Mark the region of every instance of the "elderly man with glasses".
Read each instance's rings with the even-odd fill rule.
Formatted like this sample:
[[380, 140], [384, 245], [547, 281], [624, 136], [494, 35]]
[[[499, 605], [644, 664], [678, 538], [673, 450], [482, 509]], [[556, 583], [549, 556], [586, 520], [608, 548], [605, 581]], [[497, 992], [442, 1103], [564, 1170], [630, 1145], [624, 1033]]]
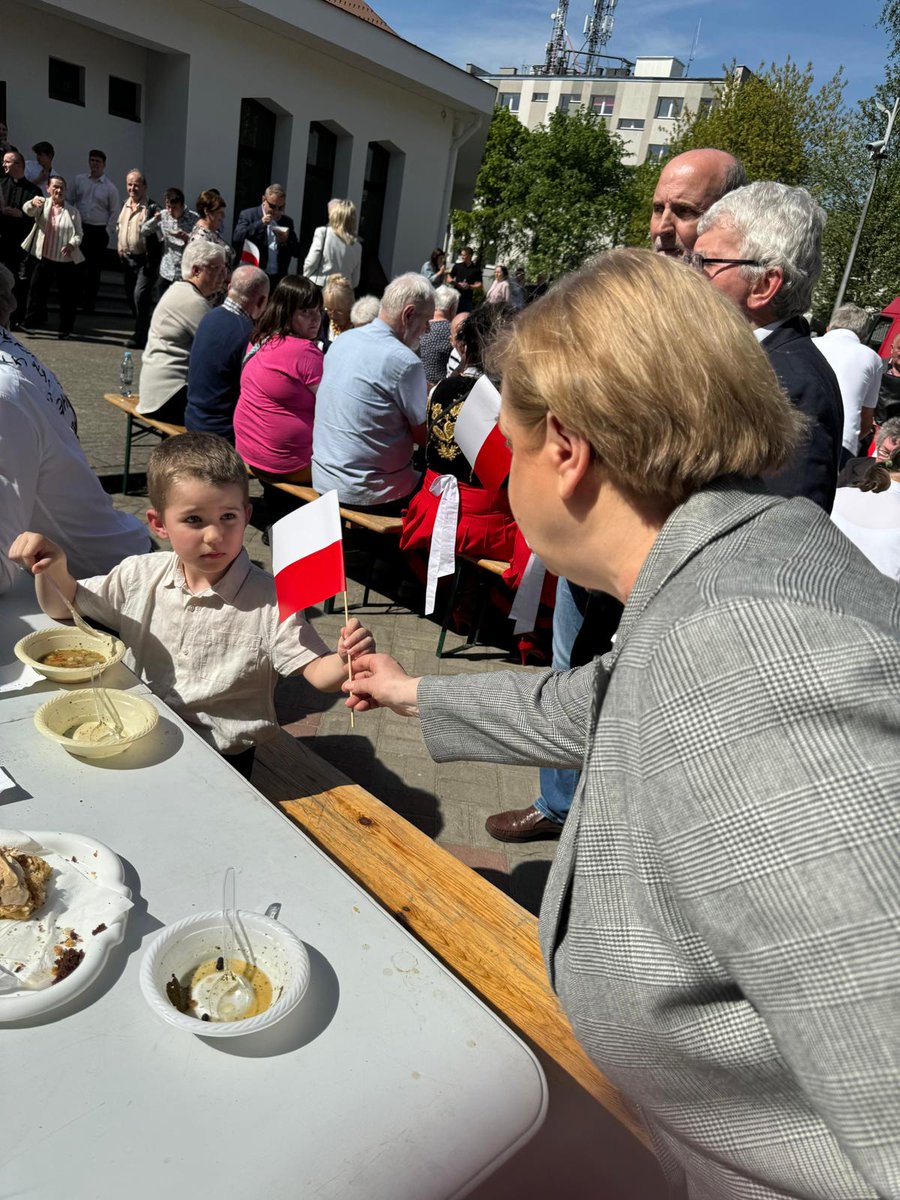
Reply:
[[273, 183], [266, 189], [259, 206], [242, 210], [239, 214], [234, 228], [233, 243], [237, 261], [241, 262], [244, 249], [244, 241], [250, 241], [255, 246], [259, 255], [258, 265], [269, 277], [270, 291], [274, 291], [278, 283], [288, 272], [291, 259], [299, 255], [299, 245], [292, 218], [285, 215], [286, 195], [281, 184]]
[[[739, 308], [753, 329], [791, 402], [809, 418], [809, 432], [789, 466], [767, 483], [773, 493], [787, 497], [806, 496], [830, 513], [834, 498], [842, 444], [844, 419], [840, 388], [834, 372], [811, 338], [808, 324], [804, 317], [821, 270], [821, 240], [826, 215], [805, 189], [762, 180], [725, 195], [700, 218], [695, 248], [686, 259]], [[723, 430], [723, 436], [737, 436], [741, 432]]]

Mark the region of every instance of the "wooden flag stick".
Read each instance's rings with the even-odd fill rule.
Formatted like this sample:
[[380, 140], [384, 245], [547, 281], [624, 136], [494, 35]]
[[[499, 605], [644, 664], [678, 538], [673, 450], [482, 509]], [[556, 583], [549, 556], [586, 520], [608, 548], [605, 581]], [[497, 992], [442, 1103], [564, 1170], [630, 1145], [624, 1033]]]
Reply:
[[[349, 625], [348, 595], [346, 589], [343, 592], [345, 620], [345, 626]], [[347, 661], [348, 679], [352, 684], [353, 677], [352, 668], [352, 660], [349, 656]], [[354, 712], [351, 707], [350, 714], [350, 721], [351, 729], [355, 728]]]

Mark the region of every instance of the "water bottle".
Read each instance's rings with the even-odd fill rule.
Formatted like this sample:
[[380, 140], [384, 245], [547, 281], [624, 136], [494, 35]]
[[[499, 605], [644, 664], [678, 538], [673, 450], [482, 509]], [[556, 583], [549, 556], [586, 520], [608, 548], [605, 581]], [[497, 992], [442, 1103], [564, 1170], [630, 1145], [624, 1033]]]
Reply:
[[120, 369], [120, 392], [123, 397], [130, 397], [132, 394], [132, 387], [134, 380], [134, 365], [132, 355], [128, 350], [124, 355]]

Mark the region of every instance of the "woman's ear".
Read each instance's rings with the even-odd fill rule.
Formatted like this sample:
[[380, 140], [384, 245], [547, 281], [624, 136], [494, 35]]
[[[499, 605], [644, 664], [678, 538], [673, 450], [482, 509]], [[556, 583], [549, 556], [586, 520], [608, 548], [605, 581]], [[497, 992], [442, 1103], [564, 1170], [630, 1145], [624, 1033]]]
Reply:
[[558, 475], [560, 495], [563, 499], [571, 499], [588, 472], [594, 459], [591, 445], [583, 435], [570, 429], [553, 414], [549, 412], [546, 419], [546, 440], [545, 447], [551, 455], [551, 459]]

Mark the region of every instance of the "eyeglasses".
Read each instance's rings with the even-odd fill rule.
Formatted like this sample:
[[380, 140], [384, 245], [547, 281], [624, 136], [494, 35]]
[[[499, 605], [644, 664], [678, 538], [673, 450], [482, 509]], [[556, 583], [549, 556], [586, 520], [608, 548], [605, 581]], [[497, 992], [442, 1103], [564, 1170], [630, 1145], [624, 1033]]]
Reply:
[[271, 202], [267, 198], [266, 202], [269, 208], [279, 211], [283, 211], [285, 207], [284, 203], [279, 204]]
[[694, 251], [683, 256], [684, 263], [697, 270], [703, 272], [707, 266], [716, 265], [746, 265], [756, 267], [761, 267], [765, 264], [758, 260], [734, 258], [723, 258], [707, 257]]

